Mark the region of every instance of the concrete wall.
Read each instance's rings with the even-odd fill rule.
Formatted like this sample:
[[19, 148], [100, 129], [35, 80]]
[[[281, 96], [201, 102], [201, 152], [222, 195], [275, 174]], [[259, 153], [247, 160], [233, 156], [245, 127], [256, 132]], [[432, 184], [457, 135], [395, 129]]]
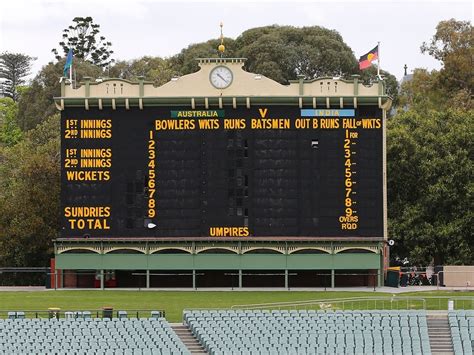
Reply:
[[444, 266], [443, 274], [444, 276], [444, 285], [448, 287], [474, 287], [474, 266]]

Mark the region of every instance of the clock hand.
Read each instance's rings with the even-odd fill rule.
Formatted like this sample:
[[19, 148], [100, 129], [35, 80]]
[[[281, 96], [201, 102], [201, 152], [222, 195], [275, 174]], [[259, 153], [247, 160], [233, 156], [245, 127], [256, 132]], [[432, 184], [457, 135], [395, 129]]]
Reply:
[[225, 83], [228, 83], [228, 81], [218, 73], [217, 72], [217, 76], [222, 79]]

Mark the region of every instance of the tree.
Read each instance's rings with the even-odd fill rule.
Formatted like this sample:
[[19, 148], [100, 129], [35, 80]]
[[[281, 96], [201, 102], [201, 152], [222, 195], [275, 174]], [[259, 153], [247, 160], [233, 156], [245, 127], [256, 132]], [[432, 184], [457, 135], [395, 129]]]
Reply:
[[[222, 54], [218, 51], [218, 47], [221, 43], [220, 39], [213, 39], [208, 41], [190, 45], [178, 54], [169, 59], [170, 65], [175, 74], [184, 75], [198, 71], [200, 69], [196, 58], [218, 58]], [[225, 50], [224, 57], [235, 57], [235, 40], [228, 38], [224, 38]]]
[[59, 113], [46, 120], [40, 125], [26, 134], [25, 139], [12, 147], [0, 147], [0, 205], [0, 266], [48, 266], [53, 252], [52, 240], [59, 235], [60, 225], [60, 209], [59, 205], [60, 179], [60, 124]]
[[61, 48], [59, 51], [56, 49], [51, 49], [58, 61], [66, 55], [71, 47], [73, 49], [74, 57], [82, 59], [101, 67], [106, 67], [112, 63], [111, 55], [114, 53], [111, 49], [112, 43], [106, 40], [104, 36], [100, 35], [100, 25], [94, 23], [92, 17], [76, 17], [72, 20], [74, 24], [63, 30], [63, 41], [59, 42]]
[[435, 110], [444, 107], [446, 102], [445, 95], [441, 87], [437, 86], [438, 80], [439, 72], [435, 71], [429, 72], [425, 69], [415, 69], [411, 80], [404, 82], [401, 87], [399, 98], [399, 107], [411, 108], [418, 107], [427, 110]]
[[[26, 89], [19, 101], [18, 124], [22, 130], [26, 131], [36, 127], [36, 125], [57, 112], [53, 98], [61, 95], [59, 78], [63, 75], [63, 69], [65, 62], [64, 58], [56, 63], [50, 63], [43, 67], [37, 75], [32, 81], [30, 87]], [[94, 77], [96, 78], [102, 76], [102, 68], [80, 59], [75, 59], [74, 70], [78, 85], [84, 76]]]
[[22, 139], [22, 133], [16, 122], [17, 118], [18, 108], [18, 104], [10, 98], [6, 97], [7, 98], [0, 98], [0, 146], [4, 145], [7, 146], [13, 146]]
[[389, 233], [396, 243], [393, 249], [394, 254], [402, 257], [409, 256], [412, 263], [426, 265], [434, 261], [435, 265], [450, 264], [474, 264], [474, 240], [473, 236], [474, 210], [474, 166], [472, 158], [474, 154], [474, 116], [472, 112], [449, 110], [439, 112], [432, 110], [421, 110], [412, 109], [397, 115], [388, 122], [387, 154], [388, 171]]
[[[248, 58], [244, 66], [247, 71], [262, 74], [282, 84], [288, 84], [290, 80], [296, 80], [299, 75], [304, 75], [307, 80], [323, 76], [341, 76], [349, 79], [352, 74], [362, 74], [364, 82], [375, 79], [376, 71], [372, 69], [360, 72], [358, 68], [358, 63], [351, 50], [344, 42], [338, 32], [316, 26], [299, 28], [288, 26], [281, 26], [273, 25], [248, 30], [243, 33], [235, 40], [227, 38], [223, 41], [226, 47], [224, 57], [241, 57]], [[183, 75], [195, 72], [199, 69], [198, 64], [195, 59], [201, 57], [219, 57], [220, 53], [216, 50], [221, 41], [217, 39], [191, 45], [184, 49], [178, 54], [170, 58], [170, 64], [173, 71]], [[386, 79], [387, 93], [396, 99], [398, 91], [398, 84], [395, 77], [389, 73], [382, 71]]]
[[299, 28], [274, 25], [247, 30], [236, 39], [237, 54], [248, 59], [245, 66], [248, 71], [262, 74], [285, 85], [291, 80], [297, 79], [298, 75], [303, 75], [308, 79], [324, 76], [348, 76], [357, 72], [357, 61], [351, 50], [344, 42], [339, 34], [335, 31], [316, 26]]
[[439, 72], [435, 71], [431, 73], [432, 90], [441, 94], [441, 104], [453, 107], [460, 105], [466, 109], [473, 108], [472, 99], [474, 84], [474, 77], [472, 69], [472, 58], [474, 55], [474, 38], [472, 35], [473, 28], [469, 21], [458, 21], [451, 19], [447, 21], [442, 21], [437, 25], [435, 34], [429, 43], [424, 42], [421, 48], [422, 53], [427, 53], [442, 63], [443, 67]]
[[[383, 79], [386, 90], [386, 94], [390, 96], [393, 100], [393, 105], [398, 105], [399, 85], [396, 77], [388, 72], [381, 69], [380, 74]], [[360, 70], [359, 73], [361, 76], [360, 80], [367, 84], [370, 84], [377, 80], [377, 66], [372, 66], [369, 68], [364, 70]]]
[[12, 98], [15, 102], [19, 100], [19, 94], [16, 87], [25, 84], [24, 78], [30, 74], [32, 60], [33, 61], [37, 59], [21, 53], [13, 53], [3, 52], [0, 56], [0, 79], [3, 79], [3, 94], [8, 97]]
[[109, 69], [109, 77], [116, 77], [129, 80], [136, 80], [140, 76], [144, 76], [145, 80], [151, 81], [156, 85], [162, 85], [171, 80], [174, 72], [171, 67], [170, 61], [159, 57], [154, 57], [146, 56], [139, 59], [128, 61], [118, 61]]

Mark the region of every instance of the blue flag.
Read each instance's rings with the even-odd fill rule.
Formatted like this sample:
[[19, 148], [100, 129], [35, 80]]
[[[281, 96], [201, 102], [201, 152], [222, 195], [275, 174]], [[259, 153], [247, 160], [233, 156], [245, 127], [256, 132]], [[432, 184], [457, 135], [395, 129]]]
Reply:
[[67, 56], [63, 72], [64, 76], [67, 77], [68, 69], [69, 71], [72, 66], [73, 56], [73, 52], [72, 48], [70, 48]]

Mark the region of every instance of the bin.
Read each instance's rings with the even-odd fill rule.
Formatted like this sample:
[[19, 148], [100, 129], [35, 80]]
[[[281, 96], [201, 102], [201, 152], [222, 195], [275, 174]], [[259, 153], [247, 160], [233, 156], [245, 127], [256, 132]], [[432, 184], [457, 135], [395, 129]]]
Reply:
[[390, 287], [394, 287], [398, 288], [399, 287], [400, 279], [400, 275], [399, 271], [392, 270], [388, 270], [387, 273], [386, 285]]
[[112, 319], [113, 317], [113, 307], [103, 307], [102, 318], [107, 318]]

